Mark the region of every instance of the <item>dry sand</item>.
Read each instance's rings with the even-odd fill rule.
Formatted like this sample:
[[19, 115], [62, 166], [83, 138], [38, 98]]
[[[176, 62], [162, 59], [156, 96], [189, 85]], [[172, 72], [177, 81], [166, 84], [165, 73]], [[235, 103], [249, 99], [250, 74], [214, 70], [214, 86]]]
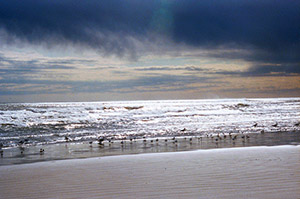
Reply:
[[27, 164], [4, 166], [0, 166], [0, 198], [119, 198], [227, 198], [231, 198], [296, 199], [300, 199], [300, 146], [276, 146], [272, 147], [253, 147], [203, 150], [184, 152], [162, 153], [114, 156], [97, 158], [51, 161]]

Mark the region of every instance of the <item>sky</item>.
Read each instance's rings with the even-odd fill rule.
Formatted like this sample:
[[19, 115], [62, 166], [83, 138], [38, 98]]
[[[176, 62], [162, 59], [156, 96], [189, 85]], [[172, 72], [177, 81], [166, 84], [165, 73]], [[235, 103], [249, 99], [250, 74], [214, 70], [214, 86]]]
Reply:
[[151, 0], [86, 0], [10, 0], [1, 2], [0, 11], [0, 102], [41, 102], [66, 101], [146, 100], [173, 99], [232, 98], [289, 97], [300, 97], [300, 0], [294, 0]]

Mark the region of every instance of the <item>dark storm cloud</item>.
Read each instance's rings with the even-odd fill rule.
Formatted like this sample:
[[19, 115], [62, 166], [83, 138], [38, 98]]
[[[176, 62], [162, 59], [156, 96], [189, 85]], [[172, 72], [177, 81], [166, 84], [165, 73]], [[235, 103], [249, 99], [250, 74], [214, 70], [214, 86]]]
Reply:
[[39, 1], [31, 0], [17, 1], [14, 0], [10, 1], [1, 2], [0, 13], [0, 26], [7, 32], [8, 36], [15, 37], [33, 44], [42, 44], [51, 47], [57, 45], [72, 44], [89, 47], [108, 53], [113, 53], [122, 56], [125, 52], [134, 53], [134, 44], [126, 36], [134, 37], [138, 39], [144, 34], [151, 19], [152, 13], [155, 6], [154, 2], [148, 3], [145, 1], [131, 0], [133, 1], [109, 0], [100, 1], [96, 0], [85, 1], [77, 0], [51, 0]]
[[[263, 65], [268, 62], [273, 68], [280, 63], [281, 67], [271, 70], [280, 70], [298, 73], [300, 58], [300, 1], [294, 0], [201, 0], [175, 0], [171, 1], [163, 0], [148, 1], [134, 0], [127, 1], [121, 0], [91, 0], [87, 1], [75, 0], [45, 0], [41, 1], [29, 0], [10, 0], [1, 2], [0, 11], [0, 29], [7, 42], [13, 42], [17, 40], [25, 41], [31, 44], [52, 47], [58, 45], [67, 45], [71, 44], [81, 48], [85, 47], [94, 49], [106, 55], [114, 54], [131, 58], [135, 58], [150, 51], [156, 50], [149, 45], [167, 46], [165, 53], [168, 54], [168, 49], [174, 51], [174, 45], [184, 44], [186, 48], [217, 49], [221, 48], [228, 49], [246, 49], [246, 53], [235, 52], [210, 54], [214, 57], [228, 59], [242, 59], [253, 63], [252, 74], [269, 69]], [[165, 38], [173, 44], [168, 47], [168, 43], [161, 43]]]

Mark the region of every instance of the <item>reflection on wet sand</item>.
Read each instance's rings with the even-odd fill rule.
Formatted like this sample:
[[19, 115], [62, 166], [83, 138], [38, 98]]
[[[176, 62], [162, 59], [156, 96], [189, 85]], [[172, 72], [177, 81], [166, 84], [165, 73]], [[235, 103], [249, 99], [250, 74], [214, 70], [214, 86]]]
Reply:
[[223, 148], [239, 147], [260, 146], [293, 145], [300, 145], [300, 131], [295, 132], [258, 133], [244, 134], [236, 134], [232, 133], [226, 134], [208, 134], [201, 136], [181, 136], [150, 138], [145, 137], [139, 138], [132, 138], [116, 140], [100, 138], [96, 141], [92, 141], [80, 143], [69, 143], [38, 146], [30, 146], [22, 145], [18, 148], [2, 149], [1, 152], [0, 165], [16, 164], [43, 161], [63, 159], [85, 158], [129, 154], [147, 153], [168, 152], [185, 151], [202, 149]]

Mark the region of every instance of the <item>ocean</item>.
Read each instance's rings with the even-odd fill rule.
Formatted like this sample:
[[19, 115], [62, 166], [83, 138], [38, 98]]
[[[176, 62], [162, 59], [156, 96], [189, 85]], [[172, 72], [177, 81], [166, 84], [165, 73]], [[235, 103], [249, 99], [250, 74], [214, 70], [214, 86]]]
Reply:
[[[0, 104], [0, 145], [2, 153], [0, 164], [9, 164], [56, 159], [93, 157], [107, 155], [152, 152], [163, 152], [183, 150], [192, 150], [202, 148], [268, 145], [293, 144], [299, 144], [300, 116], [300, 98], [266, 98], [262, 99], [224, 99], [202, 100], [173, 100], [139, 101], [91, 102], [34, 103], [14, 103]], [[236, 135], [240, 137], [239, 141], [234, 139]], [[176, 145], [165, 145], [170, 142]], [[99, 143], [99, 139], [104, 140]]]

